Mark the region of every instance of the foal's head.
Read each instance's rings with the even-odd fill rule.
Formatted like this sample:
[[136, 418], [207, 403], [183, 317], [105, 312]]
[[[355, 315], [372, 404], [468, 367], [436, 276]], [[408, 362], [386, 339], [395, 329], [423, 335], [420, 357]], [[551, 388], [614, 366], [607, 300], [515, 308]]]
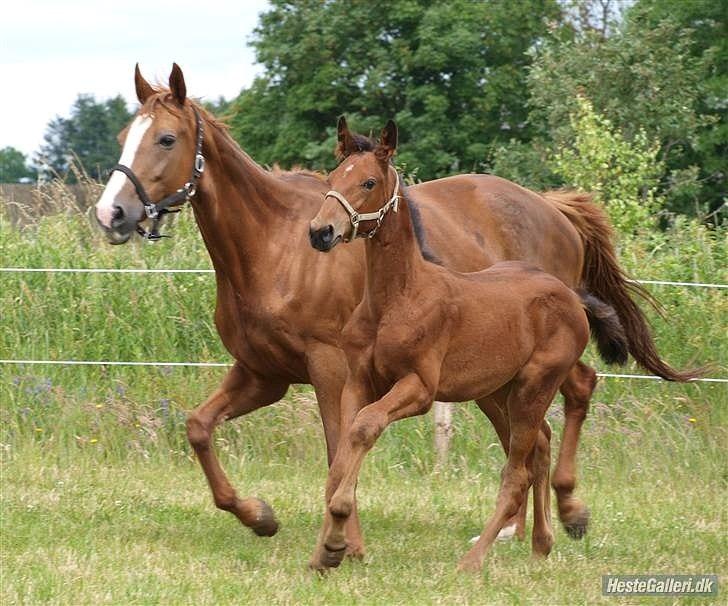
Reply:
[[327, 178], [332, 191], [327, 195], [317, 216], [311, 221], [309, 233], [312, 246], [321, 251], [328, 251], [341, 241], [347, 242], [357, 235], [365, 236], [378, 226], [376, 220], [361, 218], [361, 226], [357, 225], [357, 216], [379, 211], [393, 195], [398, 176], [390, 161], [397, 147], [397, 127], [391, 119], [383, 129], [378, 143], [349, 131], [345, 118], [339, 118], [337, 154], [344, 160]]
[[[137, 65], [135, 72], [136, 93], [141, 106], [130, 125], [121, 132], [119, 136], [122, 152], [119, 163], [131, 169], [151, 201], [157, 202], [183, 188], [190, 179], [195, 158], [197, 124], [190, 101], [186, 99], [186, 87], [183, 74], [178, 65], [174, 64], [169, 80], [169, 90], [155, 89], [143, 78]], [[112, 244], [121, 244], [127, 241], [140, 224], [147, 218], [144, 207], [131, 180], [123, 172], [113, 172], [96, 206], [96, 218]]]

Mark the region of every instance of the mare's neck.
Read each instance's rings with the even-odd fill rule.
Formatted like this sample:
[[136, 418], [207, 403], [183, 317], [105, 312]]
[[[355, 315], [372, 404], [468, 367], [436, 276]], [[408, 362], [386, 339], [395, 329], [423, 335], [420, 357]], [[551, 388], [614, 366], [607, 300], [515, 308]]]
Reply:
[[373, 238], [366, 240], [366, 262], [367, 266], [365, 295], [376, 315], [381, 315], [390, 300], [414, 286], [425, 263], [419, 248], [407, 201], [401, 188], [398, 213], [391, 209], [385, 216], [379, 229]]
[[223, 274], [237, 286], [244, 287], [245, 292], [256, 286], [259, 277], [269, 275], [271, 267], [275, 267], [282, 247], [275, 245], [274, 238], [288, 229], [287, 224], [296, 213], [294, 205], [297, 197], [291, 185], [264, 170], [245, 154], [227, 134], [217, 127], [207, 124], [205, 144], [206, 170], [199, 183], [197, 196], [193, 203], [195, 217], [217, 273]]

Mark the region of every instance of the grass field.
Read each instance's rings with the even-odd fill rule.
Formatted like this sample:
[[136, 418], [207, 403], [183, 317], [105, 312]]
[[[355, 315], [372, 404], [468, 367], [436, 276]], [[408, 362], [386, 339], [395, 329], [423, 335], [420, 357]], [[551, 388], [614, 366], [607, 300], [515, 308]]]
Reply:
[[[216, 434], [216, 448], [239, 493], [264, 498], [275, 508], [282, 528], [274, 538], [259, 539], [212, 505], [207, 485], [184, 437], [184, 412], [198, 403], [217, 385], [223, 369], [0, 366], [1, 544], [0, 604], [127, 604], [330, 603], [341, 604], [622, 603], [600, 595], [602, 573], [718, 573], [721, 577], [721, 594], [715, 601], [725, 603], [728, 544], [725, 504], [728, 500], [728, 386], [717, 384], [676, 385], [646, 381], [604, 380], [596, 392], [580, 449], [580, 494], [591, 507], [592, 524], [585, 540], [574, 543], [559, 528], [554, 549], [546, 562], [531, 561], [528, 542], [497, 543], [480, 576], [458, 575], [454, 567], [492, 509], [503, 459], [494, 433], [475, 406], [465, 405], [455, 414], [455, 435], [447, 469], [435, 471], [430, 417], [404, 421], [387, 430], [363, 468], [359, 493], [368, 555], [363, 562], [350, 562], [323, 578], [306, 570], [321, 519], [325, 469], [323, 440], [313, 395], [307, 387], [294, 387], [283, 402], [224, 426]], [[0, 358], [227, 361], [211, 323], [214, 289], [212, 276], [26, 275], [0, 274]], [[5, 267], [210, 267], [189, 215], [170, 228], [176, 238], [153, 246], [107, 247], [80, 213], [68, 210], [19, 230], [0, 218], [0, 256]], [[713, 362], [712, 376], [728, 376], [728, 297], [720, 291], [653, 287], [666, 309], [666, 318], [652, 317], [662, 353], [673, 363]], [[683, 222], [670, 231], [622, 242], [621, 256], [629, 270], [643, 278], [726, 282], [726, 234]], [[549, 415], [557, 437], [561, 430], [561, 404], [557, 401]], [[671, 601], [704, 604], [710, 600], [694, 598]]]

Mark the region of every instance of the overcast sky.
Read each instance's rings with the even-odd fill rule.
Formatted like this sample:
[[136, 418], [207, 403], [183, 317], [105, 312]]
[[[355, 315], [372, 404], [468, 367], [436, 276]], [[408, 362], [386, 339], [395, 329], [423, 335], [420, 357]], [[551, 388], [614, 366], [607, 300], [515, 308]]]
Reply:
[[20, 0], [15, 2], [4, 2], [0, 16], [0, 147], [13, 146], [30, 155], [39, 148], [47, 123], [57, 115], [67, 116], [78, 93], [90, 93], [103, 100], [121, 93], [130, 104], [136, 101], [133, 80], [134, 65], [138, 60], [146, 79], [166, 83], [173, 60], [183, 68], [189, 95], [216, 100], [220, 95], [231, 98], [251, 82], [260, 69], [254, 63], [254, 54], [247, 44], [260, 12], [267, 8], [266, 0], [123, 0], [119, 2], [104, 2], [97, 0]]

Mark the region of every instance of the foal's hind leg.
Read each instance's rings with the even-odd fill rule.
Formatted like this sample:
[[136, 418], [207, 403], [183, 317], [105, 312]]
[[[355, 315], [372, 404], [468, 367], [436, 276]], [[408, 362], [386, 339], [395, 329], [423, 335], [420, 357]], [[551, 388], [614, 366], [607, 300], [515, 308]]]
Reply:
[[534, 450], [531, 463], [531, 470], [533, 478], [533, 518], [532, 541], [532, 551], [535, 556], [547, 556], [552, 548], [554, 541], [551, 519], [551, 508], [549, 478], [551, 461], [550, 448], [551, 428], [544, 419]]
[[[507, 457], [510, 434], [507, 413], [505, 407], [505, 397], [501, 395], [494, 395], [475, 401], [480, 408], [486, 415], [495, 429], [504, 451]], [[498, 538], [507, 539], [513, 536], [522, 541], [525, 536], [525, 528], [527, 512], [528, 492], [527, 492], [517, 513], [510, 518], [504, 525], [499, 533]]]
[[235, 365], [230, 370], [217, 390], [200, 406], [189, 414], [187, 421], [187, 433], [189, 442], [193, 446], [210, 486], [216, 507], [232, 513], [245, 525], [261, 536], [273, 536], [279, 527], [273, 512], [268, 504], [257, 498], [239, 498], [225, 474], [212, 448], [211, 439], [215, 427], [222, 422], [245, 414], [279, 400], [285, 393], [288, 386], [284, 384], [273, 384], [260, 379], [239, 365]]
[[576, 451], [582, 425], [587, 413], [590, 399], [596, 384], [596, 372], [579, 360], [569, 373], [561, 388], [564, 399], [565, 420], [562, 441], [557, 464], [553, 473], [552, 485], [556, 493], [560, 520], [569, 536], [575, 539], [583, 537], [587, 530], [589, 513], [584, 503], [573, 495], [576, 482]]
[[563, 379], [563, 375], [553, 371], [533, 360], [522, 369], [512, 383], [507, 399], [510, 433], [508, 459], [504, 468], [494, 514], [489, 519], [479, 539], [461, 560], [459, 566], [459, 570], [477, 571], [481, 569], [484, 557], [506, 521], [517, 512], [529, 487], [529, 475], [528, 466], [531, 461], [546, 411]]

